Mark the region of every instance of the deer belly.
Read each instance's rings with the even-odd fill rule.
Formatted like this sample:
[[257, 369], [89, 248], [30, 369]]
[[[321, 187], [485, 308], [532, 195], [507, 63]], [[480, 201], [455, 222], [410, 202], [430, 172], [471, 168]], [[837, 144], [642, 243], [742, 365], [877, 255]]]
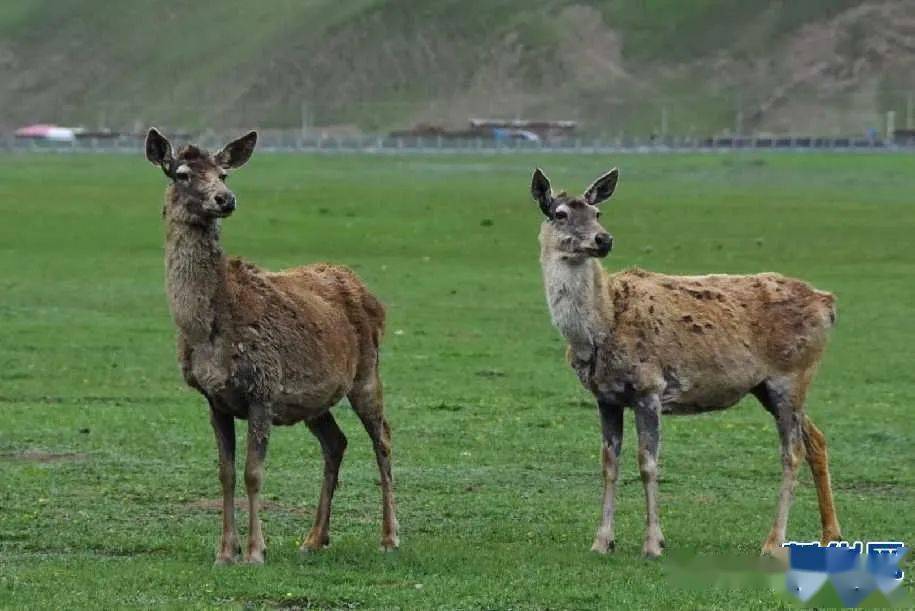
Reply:
[[695, 402], [684, 401], [672, 402], [663, 402], [661, 410], [662, 414], [678, 415], [686, 415], [723, 410], [733, 406], [738, 402], [743, 395], [738, 395], [729, 399], [702, 400]]
[[661, 397], [662, 413], [673, 414], [692, 414], [725, 409], [737, 404], [758, 382], [755, 378], [750, 378], [738, 375], [734, 377], [722, 376], [709, 376], [699, 379], [672, 381], [668, 378], [668, 383]]
[[340, 401], [352, 389], [352, 380], [349, 376], [341, 375], [326, 375], [322, 376], [308, 376], [307, 378], [284, 381], [276, 398], [276, 403], [283, 405], [295, 406], [306, 412], [320, 412], [331, 407]]

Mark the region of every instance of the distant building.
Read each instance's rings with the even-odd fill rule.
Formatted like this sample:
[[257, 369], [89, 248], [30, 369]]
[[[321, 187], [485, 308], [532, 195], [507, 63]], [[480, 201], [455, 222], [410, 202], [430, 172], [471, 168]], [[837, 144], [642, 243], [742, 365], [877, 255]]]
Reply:
[[577, 126], [576, 121], [538, 121], [487, 119], [470, 119], [469, 129], [449, 129], [439, 125], [422, 123], [405, 130], [397, 130], [390, 133], [391, 137], [413, 137], [455, 139], [474, 139], [553, 143], [571, 138]]
[[486, 119], [472, 118], [470, 122], [471, 130], [477, 132], [489, 132], [494, 137], [499, 137], [533, 141], [553, 142], [567, 139], [573, 136], [578, 122], [569, 120], [548, 121], [518, 120]]

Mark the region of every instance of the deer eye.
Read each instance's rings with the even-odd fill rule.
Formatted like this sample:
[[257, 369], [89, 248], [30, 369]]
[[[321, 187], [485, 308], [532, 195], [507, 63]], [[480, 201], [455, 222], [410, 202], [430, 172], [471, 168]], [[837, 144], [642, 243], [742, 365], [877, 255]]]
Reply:
[[186, 171], [181, 171], [183, 172], [176, 172], [176, 178], [179, 180], [184, 181], [188, 181], [190, 178], [190, 173]]
[[568, 216], [566, 212], [561, 210], [554, 213], [554, 219], [559, 220], [565, 220]]
[[226, 173], [221, 173], [219, 176], [219, 180], [223, 182], [225, 182], [227, 178], [228, 174]]

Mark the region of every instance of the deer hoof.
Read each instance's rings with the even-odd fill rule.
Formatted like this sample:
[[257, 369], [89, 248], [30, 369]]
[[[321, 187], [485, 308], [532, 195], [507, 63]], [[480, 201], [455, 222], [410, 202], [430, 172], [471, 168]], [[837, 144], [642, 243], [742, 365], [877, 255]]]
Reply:
[[644, 543], [642, 551], [644, 557], [650, 559], [659, 558], [662, 554], [662, 546], [658, 540], [649, 540]]
[[822, 534], [821, 541], [821, 545], [824, 546], [828, 545], [828, 543], [835, 541], [842, 541], [843, 539], [841, 534], [837, 527], [834, 529], [825, 530]]
[[235, 564], [241, 555], [241, 547], [239, 543], [231, 544], [224, 546], [223, 545], [217, 553], [214, 562], [214, 566], [223, 566]]
[[615, 540], [604, 540], [596, 537], [591, 547], [591, 551], [603, 555], [615, 551]]
[[313, 535], [309, 535], [302, 544], [299, 549], [300, 554], [306, 555], [309, 554], [316, 553], [330, 546], [330, 540], [329, 536]]
[[265, 562], [266, 554], [266, 550], [261, 551], [252, 551], [247, 554], [244, 560], [245, 564], [258, 565], [263, 565]]
[[760, 556], [764, 558], [771, 558], [781, 563], [787, 564], [788, 560], [788, 549], [779, 545], [771, 544], [767, 542], [767, 543], [763, 545]]
[[780, 558], [786, 555], [787, 550], [782, 545], [782, 539], [777, 534], [771, 533], [763, 543], [760, 555], [764, 557]]

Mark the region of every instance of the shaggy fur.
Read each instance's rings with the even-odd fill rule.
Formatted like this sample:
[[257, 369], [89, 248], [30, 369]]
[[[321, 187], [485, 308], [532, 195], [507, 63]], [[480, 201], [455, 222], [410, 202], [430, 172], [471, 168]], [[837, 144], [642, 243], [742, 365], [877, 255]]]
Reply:
[[325, 458], [325, 479], [313, 529], [303, 544], [303, 550], [316, 550], [329, 544], [330, 505], [346, 440], [328, 410], [347, 395], [375, 445], [383, 489], [383, 547], [390, 550], [398, 545], [390, 468], [390, 433], [383, 414], [381, 379], [378, 374], [379, 347], [384, 325], [384, 308], [350, 269], [322, 263], [273, 273], [224, 254], [219, 243], [219, 219], [235, 210], [235, 197], [225, 185], [225, 172], [246, 162], [255, 148], [253, 134], [232, 143], [214, 157], [192, 145], [171, 156], [171, 145], [152, 129], [147, 140], [147, 155], [173, 180], [166, 192], [164, 215], [166, 226], [166, 286], [171, 311], [178, 330], [178, 358], [185, 381], [208, 399], [220, 457], [220, 474], [224, 497], [224, 530], [216, 562], [233, 562], [239, 545], [234, 522], [234, 418], [248, 420], [248, 454], [245, 476], [251, 507], [251, 532], [246, 561], [263, 562], [265, 547], [257, 514], [257, 500], [263, 477], [263, 465], [271, 426], [305, 422], [320, 441]]
[[639, 465], [646, 490], [648, 529], [643, 550], [646, 555], [659, 556], [663, 542], [657, 510], [657, 458], [660, 441], [660, 413], [689, 414], [728, 408], [752, 392], [775, 417], [782, 442], [783, 481], [775, 523], [764, 545], [764, 552], [773, 553], [783, 543], [798, 459], [806, 455], [818, 490], [824, 542], [840, 538], [828, 473], [825, 439], [803, 412], [806, 392], [837, 316], [833, 296], [803, 282], [772, 273], [748, 276], [714, 275], [688, 277], [670, 276], [634, 269], [608, 275], [597, 261], [608, 253], [612, 240], [598, 221], [597, 205], [612, 194], [619, 174], [614, 170], [599, 179], [579, 198], [552, 194], [547, 178], [538, 169], [532, 184], [532, 193], [547, 217], [540, 231], [541, 260], [549, 309], [554, 323], [569, 343], [568, 358], [583, 385], [597, 398], [604, 434], [603, 458], [605, 482], [603, 517], [592, 549], [604, 553], [614, 546], [613, 518], [615, 486], [622, 435], [622, 408], [634, 407], [639, 435]]

